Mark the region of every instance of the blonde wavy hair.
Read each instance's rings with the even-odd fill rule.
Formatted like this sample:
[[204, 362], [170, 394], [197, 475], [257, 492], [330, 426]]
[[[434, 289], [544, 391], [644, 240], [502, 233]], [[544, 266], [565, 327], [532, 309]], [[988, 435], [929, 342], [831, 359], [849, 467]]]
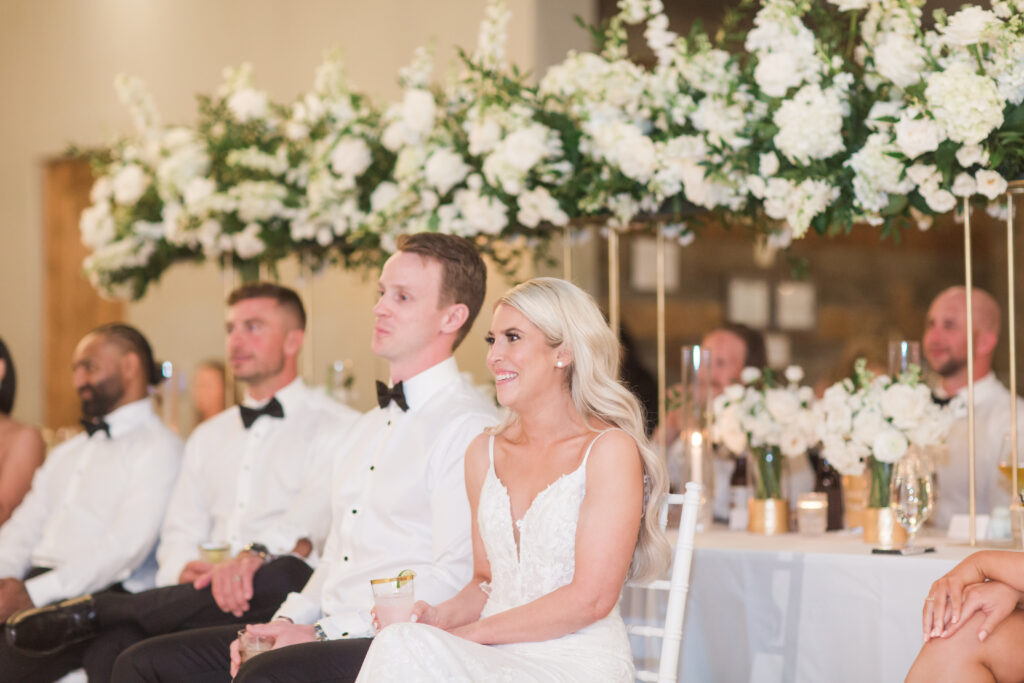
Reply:
[[[544, 333], [550, 346], [564, 345], [572, 355], [572, 361], [567, 369], [567, 381], [575, 408], [589, 426], [592, 419], [616, 426], [633, 438], [641, 454], [644, 476], [644, 512], [629, 573], [631, 578], [642, 581], [659, 578], [668, 566], [670, 549], [658, 522], [659, 512], [667, 490], [667, 475], [664, 463], [654, 452], [646, 435], [642, 408], [636, 397], [619, 382], [620, 345], [591, 296], [569, 282], [557, 278], [541, 277], [524, 282], [504, 294], [494, 306], [505, 304], [517, 310]], [[517, 422], [518, 416], [509, 410], [504, 420], [490, 431], [498, 434]]]

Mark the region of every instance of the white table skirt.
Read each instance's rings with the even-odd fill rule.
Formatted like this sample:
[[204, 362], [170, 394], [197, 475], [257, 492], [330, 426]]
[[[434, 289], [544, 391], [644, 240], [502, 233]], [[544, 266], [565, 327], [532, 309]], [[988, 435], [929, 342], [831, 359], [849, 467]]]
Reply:
[[[913, 557], [874, 555], [858, 534], [834, 533], [816, 537], [793, 534], [772, 537], [718, 530], [698, 534], [681, 653], [680, 681], [688, 683], [728, 681], [737, 683], [902, 681], [921, 646], [921, 607], [931, 583], [976, 549], [946, 544], [935, 539], [919, 539], [919, 545], [937, 545], [937, 552]], [[635, 594], [627, 592], [621, 604], [625, 620], [634, 621], [646, 610]], [[664, 603], [653, 607], [663, 616]]]

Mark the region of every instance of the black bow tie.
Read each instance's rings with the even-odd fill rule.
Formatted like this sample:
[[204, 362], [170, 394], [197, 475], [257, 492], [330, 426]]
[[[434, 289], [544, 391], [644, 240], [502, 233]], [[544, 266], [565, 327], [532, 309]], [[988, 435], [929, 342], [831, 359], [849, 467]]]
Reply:
[[110, 428], [108, 423], [102, 418], [91, 420], [83, 418], [80, 422], [90, 438], [97, 432], [104, 432], [110, 439]]
[[276, 418], [284, 418], [284, 413], [283, 409], [275, 396], [261, 408], [252, 408], [242, 405], [239, 406], [240, 413], [243, 424], [246, 429], [250, 428], [260, 416], [265, 415]]
[[376, 383], [378, 404], [382, 409], [387, 407], [390, 402], [394, 401], [397, 406], [403, 411], [407, 411], [409, 407], [405, 397], [403, 383], [400, 381], [391, 388], [379, 380]]
[[933, 403], [941, 407], [947, 406], [952, 400], [952, 397], [946, 397], [944, 398], [937, 395], [933, 392], [931, 396]]

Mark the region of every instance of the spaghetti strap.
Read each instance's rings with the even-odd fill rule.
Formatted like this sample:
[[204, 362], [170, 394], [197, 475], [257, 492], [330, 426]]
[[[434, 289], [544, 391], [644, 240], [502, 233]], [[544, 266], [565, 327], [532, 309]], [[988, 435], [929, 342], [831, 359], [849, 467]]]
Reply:
[[[598, 433], [588, 446], [581, 464], [580, 468], [585, 468], [586, 465], [593, 446], [604, 434], [613, 431], [624, 431], [619, 428], [613, 427], [602, 431]], [[492, 457], [492, 463], [493, 461], [493, 455]]]
[[490, 464], [492, 471], [494, 467], [494, 451], [493, 449], [495, 437], [492, 433], [489, 438], [489, 443], [488, 447]]

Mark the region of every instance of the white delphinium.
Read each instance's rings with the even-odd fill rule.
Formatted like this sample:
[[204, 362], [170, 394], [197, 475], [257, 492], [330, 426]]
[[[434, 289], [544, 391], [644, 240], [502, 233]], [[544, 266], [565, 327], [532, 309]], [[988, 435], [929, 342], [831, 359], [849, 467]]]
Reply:
[[154, 101], [145, 84], [141, 79], [124, 74], [120, 74], [115, 77], [115, 89], [120, 100], [128, 109], [135, 127], [140, 134], [148, 135], [160, 128], [160, 119], [156, 109]]
[[1003, 123], [1003, 108], [1005, 104], [991, 78], [979, 75], [965, 62], [956, 62], [944, 70], [932, 74], [929, 78], [925, 93], [928, 106], [937, 123], [942, 126], [947, 136], [954, 141], [969, 144], [978, 144], [986, 139], [992, 131]]
[[344, 136], [338, 140], [329, 156], [329, 163], [332, 171], [343, 179], [350, 180], [354, 185], [354, 179], [364, 173], [372, 162], [372, 152], [364, 139], [356, 136]]
[[480, 24], [477, 47], [476, 51], [473, 56], [474, 60], [484, 68], [490, 70], [500, 70], [504, 65], [509, 22], [511, 18], [511, 13], [503, 0], [489, 0], [485, 10], [485, 18]]
[[836, 87], [823, 89], [814, 83], [803, 87], [790, 99], [784, 101], [774, 115], [772, 120], [780, 128], [774, 139], [775, 146], [782, 154], [795, 163], [808, 164], [813, 159], [826, 159], [842, 151], [844, 147], [842, 132], [843, 118], [849, 109], [845, 99]]
[[677, 53], [676, 47], [678, 38], [677, 34], [667, 29], [669, 25], [667, 16], [663, 13], [659, 13], [648, 20], [644, 35], [648, 46], [654, 54], [660, 66], [665, 66], [672, 63]]

